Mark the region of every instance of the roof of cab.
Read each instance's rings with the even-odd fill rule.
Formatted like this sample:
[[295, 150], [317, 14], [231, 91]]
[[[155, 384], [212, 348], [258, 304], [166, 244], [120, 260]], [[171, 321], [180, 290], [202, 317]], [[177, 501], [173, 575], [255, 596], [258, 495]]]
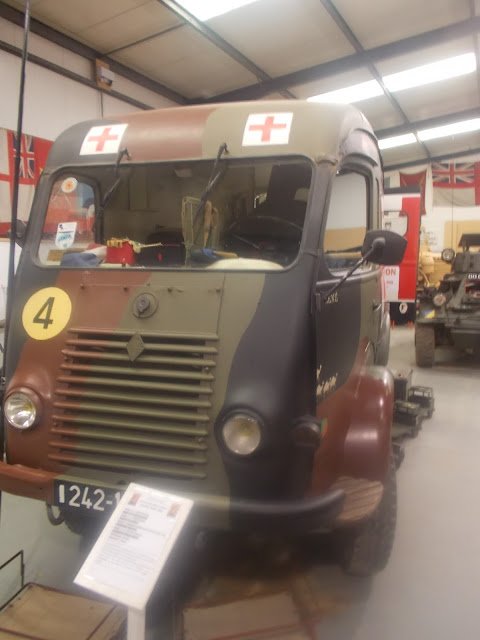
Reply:
[[172, 108], [139, 112], [128, 115], [83, 122], [70, 127], [57, 138], [51, 150], [47, 164], [48, 169], [81, 164], [113, 164], [121, 148], [127, 148], [132, 162], [148, 162], [215, 158], [221, 144], [226, 143], [230, 157], [294, 155], [307, 156], [317, 162], [326, 159], [335, 162], [345, 154], [345, 142], [349, 139], [349, 150], [370, 157], [378, 165], [379, 154], [372, 128], [361, 112], [351, 105], [323, 104], [308, 101], [274, 101], [230, 103]]

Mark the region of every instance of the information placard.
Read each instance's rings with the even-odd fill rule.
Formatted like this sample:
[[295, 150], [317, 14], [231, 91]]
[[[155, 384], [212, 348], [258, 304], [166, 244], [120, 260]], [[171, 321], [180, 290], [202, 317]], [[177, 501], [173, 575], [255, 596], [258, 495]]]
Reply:
[[132, 483], [126, 491], [73, 582], [90, 590], [137, 610], [143, 610], [157, 581], [161, 571], [189, 514], [193, 504], [191, 500]]

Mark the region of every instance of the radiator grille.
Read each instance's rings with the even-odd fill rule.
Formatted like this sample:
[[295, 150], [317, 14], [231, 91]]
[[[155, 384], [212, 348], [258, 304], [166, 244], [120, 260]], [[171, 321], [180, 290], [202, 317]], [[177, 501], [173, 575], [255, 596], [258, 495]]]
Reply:
[[218, 340], [216, 335], [197, 335], [95, 331], [79, 328], [70, 330], [63, 351], [64, 360], [56, 383], [49, 458], [68, 465], [129, 472], [137, 472], [182, 478], [204, 478], [206, 474], [208, 432]]

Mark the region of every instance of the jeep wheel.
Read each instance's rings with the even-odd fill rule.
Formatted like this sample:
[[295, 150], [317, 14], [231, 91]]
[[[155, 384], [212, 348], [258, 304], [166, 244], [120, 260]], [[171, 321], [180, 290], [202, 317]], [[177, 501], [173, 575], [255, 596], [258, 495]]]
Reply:
[[393, 545], [396, 523], [397, 500], [395, 463], [392, 456], [382, 499], [375, 513], [365, 522], [350, 530], [343, 532], [340, 542], [340, 564], [345, 573], [355, 576], [365, 577], [370, 576], [384, 568], [388, 562]]
[[415, 346], [416, 362], [419, 367], [432, 367], [434, 363], [435, 341], [435, 332], [434, 327], [425, 325], [416, 324], [415, 329]]

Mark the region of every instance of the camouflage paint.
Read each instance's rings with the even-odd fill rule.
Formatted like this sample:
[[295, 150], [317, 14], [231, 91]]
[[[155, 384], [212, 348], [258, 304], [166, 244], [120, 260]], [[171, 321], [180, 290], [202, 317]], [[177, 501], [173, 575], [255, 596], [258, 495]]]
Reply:
[[[308, 103], [274, 102], [215, 105], [148, 112], [75, 125], [59, 137], [50, 154], [42, 186], [58, 167], [92, 164], [92, 157], [77, 154], [90, 127], [115, 122], [128, 124], [120, 147], [128, 147], [132, 163], [216, 157], [219, 145], [225, 142], [231, 157], [303, 155], [315, 163], [326, 161], [332, 167], [318, 175], [305, 227], [300, 257], [290, 269], [275, 273], [187, 272], [116, 269], [85, 271], [39, 267], [30, 254], [31, 246], [24, 251], [18, 273], [16, 298], [7, 363], [8, 389], [29, 385], [45, 398], [42, 423], [26, 433], [7, 428], [8, 465], [0, 464], [0, 487], [6, 490], [51, 501], [53, 476], [108, 486], [126, 484], [135, 474], [80, 468], [71, 464], [82, 455], [72, 450], [70, 466], [49, 458], [55, 382], [66, 356], [62, 354], [70, 328], [94, 329], [121, 336], [122, 332], [191, 333], [219, 337], [208, 429], [208, 457], [206, 477], [195, 481], [142, 476], [142, 481], [195, 496], [213, 515], [211, 525], [227, 526], [230, 497], [278, 500], [287, 492], [291, 450], [290, 431], [293, 419], [306, 413], [328, 418], [330, 427], [323, 443], [316, 453], [310, 487], [305, 487], [305, 494], [321, 494], [341, 474], [383, 481], [387, 462], [391, 390], [388, 375], [373, 366], [378, 307], [375, 303], [380, 285], [378, 270], [355, 276], [341, 287], [334, 319], [324, 305], [312, 315], [312, 287], [317, 279], [326, 281], [319, 289], [326, 292], [335, 281], [324, 269], [318, 247], [322, 225], [326, 182], [348, 154], [369, 158], [371, 174], [380, 175], [378, 152], [370, 128], [363, 116], [354, 108]], [[68, 294], [73, 304], [69, 323], [61, 333], [48, 341], [29, 340], [20, 320], [25, 303], [36, 290], [56, 285]], [[226, 412], [244, 406], [254, 406], [267, 427], [266, 447], [252, 460], [241, 460], [223, 452], [218, 431]], [[243, 147], [242, 139], [248, 114], [290, 110], [294, 114], [288, 146]], [[151, 295], [157, 304], [155, 312], [144, 319], [135, 314], [135, 301], [141, 293]], [[315, 367], [336, 381], [321, 398], [315, 399]], [[112, 165], [116, 158], [108, 154], [94, 157], [95, 165]], [[40, 189], [34, 205], [41, 212], [49, 195]], [[41, 216], [33, 216], [29, 237], [41, 230]], [[317, 334], [316, 354], [313, 334]]]

